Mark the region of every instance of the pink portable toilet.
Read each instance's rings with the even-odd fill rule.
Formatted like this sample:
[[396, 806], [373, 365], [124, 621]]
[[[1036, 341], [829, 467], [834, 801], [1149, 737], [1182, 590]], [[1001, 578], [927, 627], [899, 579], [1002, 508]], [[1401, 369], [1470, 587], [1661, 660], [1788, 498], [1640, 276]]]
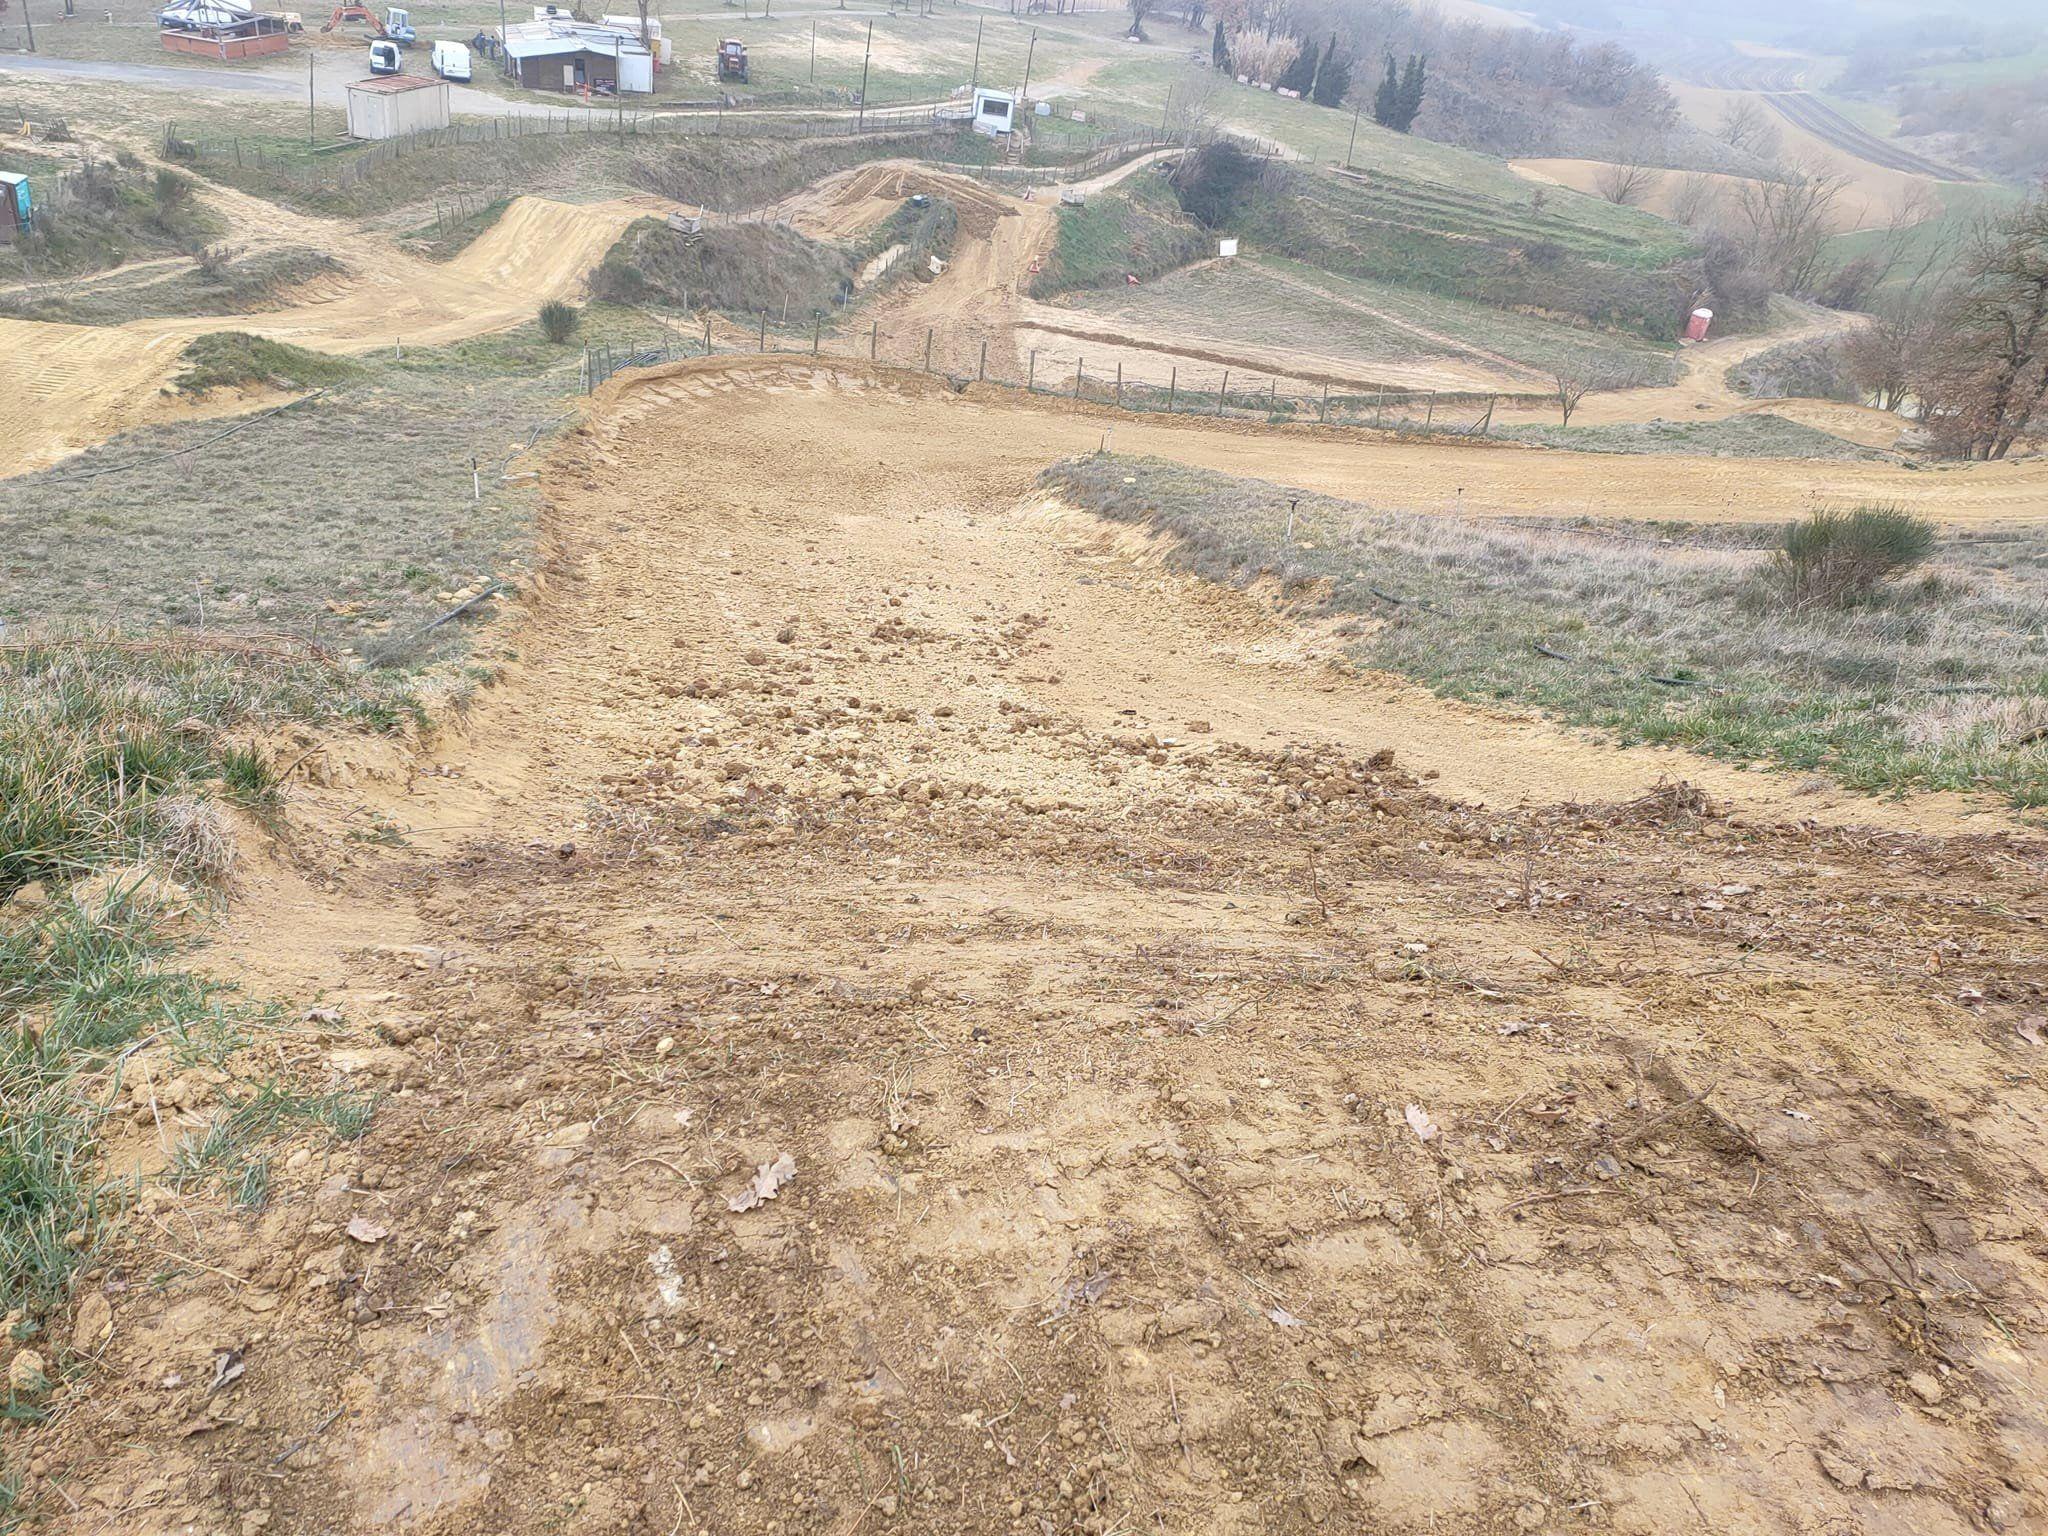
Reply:
[[1706, 340], [1713, 315], [1711, 308], [1695, 308], [1691, 313], [1685, 331], [1685, 340], [1693, 342], [1700, 342]]

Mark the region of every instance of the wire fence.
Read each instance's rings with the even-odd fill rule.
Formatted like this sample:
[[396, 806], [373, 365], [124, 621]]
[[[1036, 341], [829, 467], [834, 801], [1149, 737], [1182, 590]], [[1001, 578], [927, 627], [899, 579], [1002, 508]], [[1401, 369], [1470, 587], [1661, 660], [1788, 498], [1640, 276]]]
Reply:
[[998, 334], [917, 327], [884, 331], [877, 320], [864, 327], [840, 325], [821, 310], [798, 328], [764, 310], [747, 320], [728, 315], [705, 315], [694, 329], [667, 328], [653, 335], [587, 344], [582, 365], [586, 393], [622, 372], [702, 356], [803, 356], [904, 368], [945, 378], [955, 386], [986, 382], [1021, 389], [1030, 395], [1091, 403], [1131, 412], [1353, 427], [1447, 436], [1488, 437], [1500, 394], [1372, 387], [1340, 381], [1318, 382], [1310, 364], [1298, 372], [1181, 364], [1150, 356], [1140, 363], [1099, 353], [1092, 365], [1084, 349], [1020, 348]]

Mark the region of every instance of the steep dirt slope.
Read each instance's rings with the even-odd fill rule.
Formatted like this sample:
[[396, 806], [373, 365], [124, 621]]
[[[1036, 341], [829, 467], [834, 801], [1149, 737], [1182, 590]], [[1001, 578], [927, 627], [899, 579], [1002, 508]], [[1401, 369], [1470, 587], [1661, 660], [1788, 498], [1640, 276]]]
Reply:
[[[271, 874], [228, 951], [266, 988], [329, 989], [296, 1054], [390, 1090], [365, 1143], [284, 1160], [265, 1215], [174, 1201], [141, 1224], [89, 1393], [40, 1435], [29, 1490], [54, 1531], [935, 1533], [2020, 1531], [2043, 1519], [2044, 1121], [2038, 1051], [2014, 1032], [2040, 1005], [2040, 843], [1847, 801], [1818, 823], [1744, 794], [1657, 788], [1659, 759], [1579, 750], [1328, 667], [1244, 600], [1166, 575], [1030, 499], [1031, 461], [940, 385], [792, 367], [686, 368], [609, 388], [600, 421], [548, 466], [554, 576], [518, 643], [522, 666], [425, 776], [307, 798], [314, 820], [370, 803], [409, 848], [303, 840], [311, 878]], [[1463, 774], [1415, 776], [1462, 741]]]

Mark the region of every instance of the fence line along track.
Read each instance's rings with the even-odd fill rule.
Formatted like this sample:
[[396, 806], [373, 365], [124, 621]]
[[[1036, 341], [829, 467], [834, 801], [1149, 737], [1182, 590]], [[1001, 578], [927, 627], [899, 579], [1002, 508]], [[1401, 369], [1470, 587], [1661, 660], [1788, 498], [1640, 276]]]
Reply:
[[1019, 368], [1013, 351], [980, 332], [941, 333], [936, 326], [884, 333], [875, 321], [865, 327], [829, 325], [830, 315], [815, 312], [807, 329], [793, 331], [763, 312], [749, 326], [705, 316], [699, 329], [668, 328], [643, 336], [586, 343], [581, 378], [586, 394], [621, 373], [696, 357], [811, 357], [907, 368], [943, 378], [956, 387], [987, 381], [1045, 397], [1085, 401], [1140, 414], [1168, 414], [1355, 427], [1467, 437], [1488, 437], [1501, 395], [1446, 391], [1323, 389], [1305, 392], [1286, 383], [1286, 375], [1218, 367], [1170, 368], [1164, 377], [1141, 375], [1116, 362], [1089, 369], [1085, 353], [1053, 354], [1040, 348]]

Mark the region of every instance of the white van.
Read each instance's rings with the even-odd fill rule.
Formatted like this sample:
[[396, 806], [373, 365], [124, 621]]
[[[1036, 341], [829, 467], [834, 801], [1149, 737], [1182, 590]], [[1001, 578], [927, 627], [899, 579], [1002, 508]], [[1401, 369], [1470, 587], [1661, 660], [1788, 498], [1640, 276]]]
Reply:
[[431, 53], [431, 66], [443, 80], [468, 81], [472, 78], [470, 51], [464, 43], [450, 41], [435, 41]]

